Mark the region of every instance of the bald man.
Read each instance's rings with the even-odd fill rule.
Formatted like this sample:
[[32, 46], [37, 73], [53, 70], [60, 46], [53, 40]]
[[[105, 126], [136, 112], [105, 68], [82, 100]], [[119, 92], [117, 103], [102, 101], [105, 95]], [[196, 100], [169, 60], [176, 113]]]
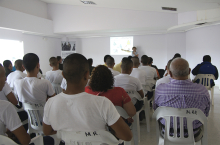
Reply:
[[[156, 89], [155, 94], [154, 109], [155, 111], [158, 107], [163, 106], [171, 107], [184, 109], [185, 108], [197, 108], [204, 112], [204, 113], [208, 118], [210, 107], [210, 98], [209, 94], [207, 90], [203, 85], [194, 83], [189, 80], [188, 77], [190, 70], [188, 62], [184, 59], [180, 58], [176, 58], [171, 62], [169, 72], [171, 78], [170, 83], [162, 84], [159, 85]], [[194, 121], [193, 123], [194, 135], [195, 141], [199, 141], [201, 138], [203, 134], [203, 125], [198, 121]], [[166, 120], [162, 119], [160, 121], [162, 130], [161, 131], [161, 135], [164, 136], [165, 121]], [[183, 129], [187, 129], [186, 124], [185, 124]], [[171, 128], [171, 133], [172, 135], [173, 131]], [[189, 133], [185, 132], [185, 136]]]

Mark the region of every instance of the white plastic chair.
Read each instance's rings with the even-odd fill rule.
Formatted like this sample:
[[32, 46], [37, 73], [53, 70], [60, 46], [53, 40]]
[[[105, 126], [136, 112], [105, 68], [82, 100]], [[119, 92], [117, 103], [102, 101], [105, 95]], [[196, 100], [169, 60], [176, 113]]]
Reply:
[[[177, 145], [179, 144], [184, 145], [182, 144], [191, 145], [195, 145], [193, 130], [193, 124], [192, 124], [194, 120], [198, 120], [203, 124], [204, 130], [203, 136], [201, 139], [201, 143], [202, 145], [206, 145], [208, 144], [207, 135], [207, 119], [203, 112], [199, 109], [193, 108], [181, 109], [169, 107], [160, 107], [156, 109], [153, 115], [153, 118], [156, 118], [156, 128], [158, 141], [158, 145], [160, 144], [161, 145], [161, 143], [159, 143], [159, 140], [163, 140], [163, 139], [160, 135], [159, 122], [157, 121], [161, 118], [163, 118], [166, 120], [164, 138], [164, 145]], [[188, 137], [189, 138], [185, 138], [184, 135], [184, 129], [183, 120], [185, 117], [187, 121]], [[169, 135], [170, 125], [170, 120], [171, 115], [173, 118], [173, 127], [174, 131], [173, 136], [171, 136]], [[177, 117], [179, 117], [180, 123], [180, 137], [177, 137]], [[197, 141], [196, 145], [198, 143]]]
[[[5, 136], [0, 135], [0, 145], [18, 145], [18, 144], [14, 142], [14, 141], [9, 138]], [[43, 141], [43, 137], [40, 135], [41, 136], [37, 136], [30, 140], [32, 141], [29, 143], [34, 143], [36, 145], [44, 145]]]
[[61, 85], [60, 84], [56, 84], [52, 83], [53, 88], [56, 94], [58, 94], [62, 92], [62, 88], [60, 87]]
[[137, 91], [131, 90], [125, 90], [130, 97], [133, 103], [134, 103], [134, 99], [142, 100], [144, 101], [144, 104], [142, 108], [138, 111], [137, 111], [135, 116], [133, 117], [134, 121], [132, 124], [132, 132], [134, 140], [134, 144], [137, 145], [139, 144], [140, 140], [140, 126], [139, 115], [142, 110], [146, 111], [145, 112], [146, 120], [147, 131], [149, 132], [150, 131], [150, 127], [149, 112], [147, 108], [146, 106], [145, 108], [145, 102], [147, 102], [147, 98], [145, 96], [144, 99], [142, 99], [140, 95]]
[[99, 144], [105, 143], [109, 145], [118, 145], [119, 143], [119, 141], [110, 133], [106, 131], [76, 131], [78, 132], [64, 131], [61, 130], [57, 132], [57, 137], [65, 141], [65, 145], [78, 145], [76, 144], [87, 145], [85, 144], [89, 143], [93, 145], [101, 145]]
[[193, 81], [194, 82], [197, 80], [199, 80], [199, 84], [201, 84], [207, 88], [207, 89], [211, 91], [211, 95], [212, 105], [214, 105], [214, 85], [212, 88], [211, 85], [210, 81], [213, 80], [214, 83], [215, 77], [213, 74], [199, 74], [197, 75], [196, 76]]
[[[121, 117], [125, 118], [126, 119], [130, 117], [127, 113], [123, 108], [119, 106], [115, 106], [117, 110]], [[131, 143], [132, 141], [124, 141], [125, 145], [131, 145]], [[133, 138], [131, 139], [133, 140]]]
[[[28, 114], [28, 130], [29, 134], [33, 133], [41, 135], [43, 135], [43, 125], [42, 127], [43, 120], [42, 122], [43, 118], [44, 104], [33, 104], [23, 103], [24, 109]], [[57, 136], [52, 135], [51, 137], [54, 139], [55, 145], [59, 145], [60, 141], [60, 140], [55, 137]]]

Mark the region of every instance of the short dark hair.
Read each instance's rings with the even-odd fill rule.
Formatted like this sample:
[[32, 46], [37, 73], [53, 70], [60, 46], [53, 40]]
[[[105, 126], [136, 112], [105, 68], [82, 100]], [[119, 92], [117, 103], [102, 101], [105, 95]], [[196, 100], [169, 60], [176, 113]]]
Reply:
[[210, 62], [211, 61], [211, 57], [209, 55], [205, 55], [203, 58], [203, 62]]
[[105, 63], [108, 57], [112, 57], [109, 55], [105, 55], [104, 57], [104, 61]]
[[114, 78], [112, 73], [107, 67], [103, 65], [101, 65], [97, 66], [92, 72], [91, 77], [89, 84], [90, 87], [95, 93], [96, 91], [101, 92], [106, 92], [109, 90], [107, 89], [112, 89], [114, 84]]
[[132, 56], [128, 56], [128, 60], [129, 58], [131, 61]]
[[138, 67], [140, 65], [139, 58], [137, 57], [132, 57], [132, 59], [131, 59], [133, 63], [133, 66]]
[[126, 58], [122, 60], [121, 69], [124, 71], [128, 71], [133, 67], [133, 63], [132, 60], [131, 60], [127, 58]]
[[57, 58], [55, 57], [51, 57], [49, 60], [51, 66], [57, 66], [58, 62]]
[[141, 58], [141, 62], [145, 65], [149, 64], [148, 63], [148, 56], [147, 55], [143, 55]]
[[178, 53], [176, 53], [173, 58], [174, 59], [180, 57], [181, 59], [181, 55]]
[[113, 57], [108, 57], [106, 61], [106, 65], [109, 67], [112, 67], [113, 66], [115, 62]]
[[92, 66], [93, 62], [93, 59], [91, 58], [88, 59], [89, 66]]
[[61, 60], [61, 56], [57, 56], [57, 60], [60, 61]]
[[81, 80], [83, 77], [85, 73], [85, 72], [89, 71], [89, 66], [88, 61], [83, 55], [76, 53], [72, 54], [70, 54], [70, 55], [66, 57], [63, 63], [63, 73], [64, 77], [67, 81], [68, 82], [72, 83], [73, 84], [78, 84]]
[[148, 57], [148, 65], [152, 63], [153, 62], [153, 58], [152, 57]]
[[23, 60], [19, 59], [15, 61], [15, 66], [16, 70], [17, 70], [21, 69], [23, 64]]
[[28, 72], [29, 72], [33, 71], [39, 62], [39, 58], [36, 54], [32, 53], [27, 53], [29, 54], [24, 55], [23, 60], [23, 65], [27, 71]]
[[8, 68], [10, 65], [11, 64], [13, 63], [9, 60], [5, 60], [3, 63], [3, 66], [6, 68]]

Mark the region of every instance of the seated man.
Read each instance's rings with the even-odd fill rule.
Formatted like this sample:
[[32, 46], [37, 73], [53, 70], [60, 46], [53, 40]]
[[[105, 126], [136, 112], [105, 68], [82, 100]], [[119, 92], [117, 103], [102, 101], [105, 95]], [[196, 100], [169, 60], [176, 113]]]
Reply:
[[107, 66], [106, 61], [108, 57], [112, 57], [109, 55], [105, 55], [104, 58], [104, 65]]
[[61, 56], [57, 56], [57, 60], [59, 64], [59, 69], [62, 70], [63, 70], [63, 67], [62, 60]]
[[[171, 62], [170, 67], [169, 73], [171, 77], [171, 79], [170, 83], [162, 84], [160, 84], [157, 88], [155, 93], [154, 110], [161, 106], [171, 107], [184, 109], [185, 108], [197, 108], [201, 110], [208, 117], [209, 112], [210, 108], [210, 98], [209, 94], [207, 90], [203, 85], [194, 83], [189, 80], [188, 77], [190, 70], [188, 62], [184, 59], [180, 58], [176, 58]], [[196, 121], [193, 122], [194, 135], [195, 141], [199, 141], [201, 139], [203, 127], [201, 123], [202, 122]], [[162, 128], [164, 128], [165, 122], [164, 118], [160, 120], [160, 121]], [[163, 136], [164, 134], [164, 129], [162, 129], [161, 135]], [[187, 125], [185, 123], [183, 128], [187, 129]], [[185, 136], [187, 136], [187, 134], [185, 131]]]
[[23, 61], [19, 59], [20, 60], [16, 60], [15, 63], [15, 65], [16, 71], [13, 72], [9, 74], [7, 78], [7, 82], [11, 88], [14, 88], [14, 81], [18, 79], [22, 79], [26, 77], [27, 75], [24, 73], [22, 72], [25, 70], [23, 66]]
[[89, 65], [90, 75], [90, 77], [93, 70], [95, 67], [91, 65], [93, 65], [93, 60], [94, 59], [90, 58], [88, 60]]
[[[16, 136], [20, 143], [24, 145], [28, 145], [30, 141], [30, 137], [27, 133], [23, 126], [13, 105], [9, 102], [5, 100], [0, 100], [0, 135], [5, 135], [5, 133], [7, 133], [9, 137], [13, 137], [12, 136], [11, 132]], [[3, 92], [3, 89], [5, 85], [5, 81], [6, 79], [5, 75], [5, 71], [1, 64], [0, 65], [0, 92]]]
[[[120, 87], [124, 89], [125, 90], [132, 90], [136, 91], [140, 94], [141, 98], [144, 98], [144, 95], [141, 83], [137, 78], [130, 76], [131, 73], [133, 68], [133, 63], [130, 59], [126, 58], [123, 58], [121, 68], [122, 69], [122, 73], [116, 76], [115, 77], [115, 81], [114, 86], [116, 87]], [[136, 109], [136, 111], [138, 111], [142, 108], [143, 104], [143, 101], [139, 101], [137, 98], [131, 98], [134, 105]]]
[[10, 60], [5, 60], [3, 63], [3, 65], [5, 69], [5, 73], [6, 77], [11, 73], [13, 68], [12, 63]]
[[[142, 85], [146, 85], [147, 81], [147, 74], [142, 70], [138, 68], [140, 66], [140, 62], [138, 57], [134, 57], [131, 59], [133, 63], [133, 69], [130, 75], [131, 76], [136, 78], [140, 80], [138, 81], [140, 81]], [[146, 95], [148, 91], [143, 88], [143, 89], [145, 93], [145, 95]]]
[[112, 57], [108, 57], [106, 61], [106, 64], [110, 71], [112, 72], [113, 76], [119, 75], [120, 73], [120, 72], [113, 70], [113, 68], [115, 64], [114, 58]]
[[17, 95], [18, 95], [19, 101], [24, 103], [41, 104], [45, 104], [47, 99], [54, 96], [55, 94], [55, 93], [51, 84], [48, 80], [43, 79], [39, 79], [38, 80], [37, 75], [39, 72], [40, 65], [39, 64], [39, 58], [36, 54], [32, 53], [27, 53], [23, 58], [23, 64], [27, 72], [27, 77], [24, 77], [26, 78], [20, 80], [16, 80], [14, 84], [14, 90]]
[[164, 83], [169, 83], [170, 81], [170, 77], [171, 79], [169, 72], [170, 68], [170, 64], [172, 61], [173, 60], [169, 60], [166, 67], [166, 71], [168, 72], [168, 75], [163, 77], [164, 78], [162, 78], [158, 80], [157, 79], [156, 85], [156, 89], [158, 85]]
[[[212, 74], [214, 75], [216, 80], [218, 79], [218, 68], [217, 70], [216, 66], [212, 65], [211, 62], [211, 57], [209, 55], [205, 55], [203, 58], [203, 62], [202, 63], [197, 65], [192, 71], [193, 76], [194, 75], [203, 74]], [[215, 85], [214, 80], [211, 80], [211, 86], [214, 86]], [[200, 81], [196, 80], [198, 81], [194, 80], [198, 83]]]
[[52, 57], [49, 59], [50, 65], [53, 69], [49, 71], [46, 72], [46, 77], [44, 78], [50, 81], [50, 83], [56, 84], [59, 84], [60, 85], [62, 81], [63, 78], [62, 73], [62, 72], [59, 68], [59, 61], [58, 63], [57, 58], [53, 57]]
[[153, 59], [154, 58], [150, 57], [149, 56], [148, 61], [149, 66], [150, 66], [156, 69], [157, 75], [159, 80], [160, 77], [160, 73], [159, 75], [158, 69], [156, 65], [152, 65], [153, 63]]
[[107, 98], [89, 94], [84, 92], [87, 83], [89, 78], [89, 67], [87, 59], [83, 55], [75, 53], [66, 57], [63, 64], [63, 75], [67, 82], [67, 88], [64, 92], [59, 94], [54, 97], [49, 99], [46, 104], [44, 110], [43, 127], [43, 131], [45, 135], [49, 135], [56, 134], [56, 131], [62, 130], [69, 131], [91, 131], [106, 130], [106, 124], [111, 127], [114, 131], [116, 136], [120, 139], [127, 141], [131, 140], [132, 134], [129, 128], [120, 116], [111, 101]]

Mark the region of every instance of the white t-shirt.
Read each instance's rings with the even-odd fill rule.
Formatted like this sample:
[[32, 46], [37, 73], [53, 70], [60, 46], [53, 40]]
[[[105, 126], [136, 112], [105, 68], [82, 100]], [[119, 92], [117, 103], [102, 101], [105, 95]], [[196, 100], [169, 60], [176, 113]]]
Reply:
[[67, 82], [65, 78], [64, 77], [61, 83], [61, 88], [65, 90], [66, 90], [67, 86]]
[[142, 85], [146, 85], [147, 80], [147, 76], [146, 72], [138, 68], [133, 68], [133, 69], [130, 75], [131, 76], [136, 78], [139, 79]]
[[146, 72], [147, 76], [147, 82], [148, 84], [152, 84], [155, 85], [156, 83], [156, 82], [155, 78], [159, 77], [157, 76], [157, 72], [156, 69], [150, 66], [140, 66], [139, 69], [144, 70]]
[[156, 87], [163, 83], [169, 83], [171, 78], [169, 74], [168, 75], [158, 80], [157, 79], [156, 86]]
[[1, 109], [0, 114], [0, 135], [5, 135], [6, 129], [7, 128], [11, 131], [13, 131], [17, 129], [21, 126], [22, 126], [21, 120], [20, 119], [15, 108], [10, 102], [2, 100], [0, 100], [0, 111]]
[[[38, 72], [37, 77], [39, 79], [41, 79], [42, 76], [40, 72]], [[26, 74], [27, 74], [27, 73], [26, 69], [25, 71], [22, 72]]]
[[6, 97], [10, 92], [11, 94], [12, 90], [6, 81], [5, 84], [2, 90], [1, 92], [0, 90], [0, 100], [4, 100], [8, 101], [7, 97]]
[[48, 80], [52, 83], [57, 84], [61, 84], [62, 80], [63, 80], [62, 71], [60, 70], [53, 71], [51, 70], [46, 72], [46, 77], [44, 78]]
[[42, 103], [42, 104], [46, 103], [47, 96], [51, 96], [55, 94], [55, 93], [51, 84], [48, 80], [43, 79], [39, 79], [35, 77], [27, 77], [25, 78], [20, 80], [16, 80], [14, 84], [14, 90], [15, 92], [18, 96], [20, 102], [29, 103], [38, 104]]
[[119, 75], [121, 73], [117, 71], [116, 71], [111, 68], [108, 69], [112, 72], [113, 76]]
[[15, 71], [9, 74], [7, 78], [7, 82], [11, 88], [14, 88], [14, 81], [18, 79], [22, 79], [26, 77], [28, 75], [18, 70]]
[[117, 121], [120, 117], [120, 116], [115, 107], [112, 103], [111, 101], [104, 97], [92, 95], [84, 92], [79, 94], [73, 95], [69, 95], [62, 93], [59, 94], [54, 97], [49, 99], [46, 104], [44, 109], [44, 113], [43, 122], [48, 125], [51, 125], [54, 130], [77, 131], [89, 131], [106, 130], [106, 123], [110, 126], [117, 122]]

